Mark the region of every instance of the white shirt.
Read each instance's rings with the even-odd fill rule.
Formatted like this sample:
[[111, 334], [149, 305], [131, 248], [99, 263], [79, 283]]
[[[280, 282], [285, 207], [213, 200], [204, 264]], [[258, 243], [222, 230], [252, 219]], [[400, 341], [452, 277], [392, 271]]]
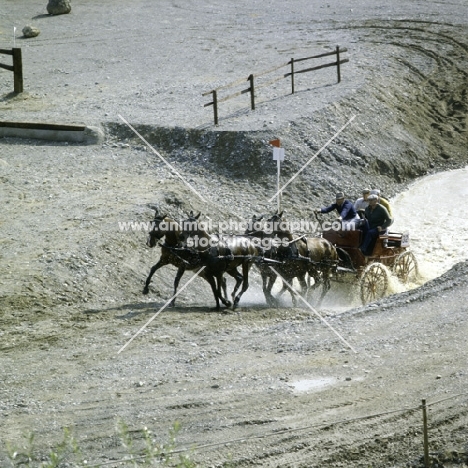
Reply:
[[365, 208], [369, 205], [367, 201], [366, 202], [362, 196], [361, 198], [357, 199], [355, 203], [354, 204], [354, 208], [357, 210], [355, 211], [361, 210], [365, 210]]

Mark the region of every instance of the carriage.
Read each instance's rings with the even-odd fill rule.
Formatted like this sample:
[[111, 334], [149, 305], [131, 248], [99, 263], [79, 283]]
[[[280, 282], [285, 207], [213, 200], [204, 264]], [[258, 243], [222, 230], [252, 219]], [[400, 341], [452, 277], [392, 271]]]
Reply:
[[391, 272], [403, 283], [414, 281], [418, 275], [418, 268], [417, 261], [412, 251], [409, 250], [409, 234], [392, 232], [378, 237], [371, 256], [366, 257], [359, 248], [361, 244], [363, 234], [361, 230], [338, 231], [334, 230], [323, 231], [323, 237], [343, 252], [344, 251], [349, 260], [346, 266], [338, 265], [335, 280], [342, 281], [350, 278], [356, 279], [358, 283], [360, 299], [365, 304], [384, 297], [388, 292]]
[[[188, 220], [183, 221], [181, 226], [172, 219], [156, 211], [152, 230], [149, 234], [147, 245], [152, 248], [165, 236], [160, 259], [152, 268], [145, 282], [143, 293], [148, 294], [151, 277], [162, 265], [173, 264], [179, 269], [174, 282], [174, 300], [180, 279], [186, 269], [197, 269], [204, 266], [203, 276], [211, 285], [218, 310], [221, 301], [227, 306], [231, 305], [224, 289], [224, 297], [220, 289], [225, 287], [224, 272], [236, 278], [236, 285], [232, 294], [234, 308], [248, 287], [248, 271], [254, 262], [260, 269], [265, 297], [269, 304], [275, 304], [276, 300], [270, 293], [277, 276], [281, 276], [284, 284], [278, 296], [288, 289], [294, 278], [298, 279], [302, 288], [309, 289], [305, 279], [307, 275], [314, 280], [314, 290], [319, 284], [322, 288], [319, 305], [330, 288], [330, 280], [347, 281], [357, 279], [361, 299], [363, 304], [382, 298], [388, 293], [391, 272], [403, 282], [413, 281], [418, 274], [416, 258], [409, 249], [409, 234], [392, 233], [378, 238], [371, 256], [365, 257], [360, 250], [362, 232], [358, 230], [340, 231], [333, 230], [323, 231], [321, 236], [311, 236], [303, 235], [297, 238], [282, 223], [282, 211], [268, 219], [268, 232], [261, 227], [243, 235], [228, 236], [220, 243], [220, 235], [212, 236], [198, 226], [198, 217], [190, 213]], [[269, 240], [275, 238], [281, 241], [279, 247], [268, 250], [258, 249], [258, 243], [253, 243], [252, 239]], [[189, 237], [195, 235], [194, 239], [203, 239], [208, 242], [200, 251], [184, 244]], [[229, 256], [219, 251], [221, 245], [228, 248]], [[217, 248], [206, 248], [213, 240]], [[255, 222], [260, 222], [264, 217], [254, 218]], [[242, 265], [242, 274], [236, 270]]]

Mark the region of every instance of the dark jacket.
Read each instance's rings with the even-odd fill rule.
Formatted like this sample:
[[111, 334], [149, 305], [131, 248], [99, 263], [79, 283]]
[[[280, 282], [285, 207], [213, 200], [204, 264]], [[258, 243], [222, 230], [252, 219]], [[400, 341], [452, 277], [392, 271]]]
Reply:
[[353, 204], [348, 200], [345, 199], [342, 205], [340, 207], [335, 203], [327, 207], [321, 209], [321, 213], [328, 213], [334, 210], [338, 211], [343, 221], [347, 221], [356, 218], [356, 211]]
[[392, 220], [386, 208], [379, 204], [378, 203], [372, 211], [369, 205], [365, 210], [365, 216], [368, 221], [370, 229], [374, 229], [379, 226], [384, 230], [392, 224]]

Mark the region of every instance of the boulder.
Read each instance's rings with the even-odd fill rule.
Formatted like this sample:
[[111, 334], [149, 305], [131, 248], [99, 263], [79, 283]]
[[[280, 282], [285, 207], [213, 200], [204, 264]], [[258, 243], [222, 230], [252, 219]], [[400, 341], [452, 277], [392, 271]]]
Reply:
[[40, 34], [40, 30], [37, 28], [33, 26], [27, 25], [22, 30], [23, 36], [26, 38], [30, 38], [38, 36]]
[[54, 15], [66, 14], [70, 13], [71, 9], [71, 5], [69, 0], [49, 0], [47, 7], [47, 10], [49, 14]]

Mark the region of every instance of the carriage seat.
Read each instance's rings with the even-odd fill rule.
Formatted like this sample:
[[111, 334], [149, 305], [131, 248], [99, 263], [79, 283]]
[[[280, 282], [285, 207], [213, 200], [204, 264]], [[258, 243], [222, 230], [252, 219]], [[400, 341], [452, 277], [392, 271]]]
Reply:
[[362, 231], [357, 229], [356, 230], [344, 231], [329, 230], [323, 232], [323, 237], [334, 245], [341, 247], [353, 247], [357, 248], [361, 245], [362, 239]]
[[409, 244], [409, 234], [407, 233], [402, 234], [400, 233], [389, 232], [388, 235], [388, 246], [393, 247], [407, 247]]

